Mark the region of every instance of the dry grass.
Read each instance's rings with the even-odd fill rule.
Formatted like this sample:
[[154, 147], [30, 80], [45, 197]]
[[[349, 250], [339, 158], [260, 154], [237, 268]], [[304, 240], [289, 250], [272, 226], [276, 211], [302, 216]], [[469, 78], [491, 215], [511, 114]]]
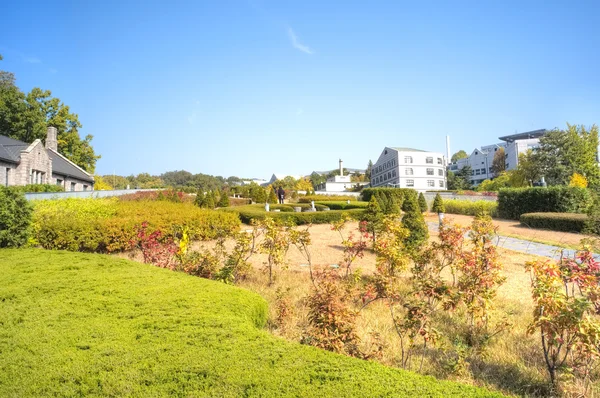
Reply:
[[[455, 363], [459, 353], [464, 351], [466, 346], [460, 336], [464, 335], [464, 315], [460, 311], [452, 313], [440, 313], [436, 322], [442, 336], [437, 348], [426, 351], [422, 373], [441, 378], [461, 381], [500, 390], [506, 393], [528, 396], [545, 396], [549, 394], [547, 379], [538, 337], [528, 335], [525, 330], [532, 318], [532, 306], [529, 275], [524, 268], [525, 263], [538, 257], [512, 251], [502, 248], [498, 248], [507, 281], [499, 290], [492, 318], [496, 322], [506, 317], [510, 323], [510, 327], [493, 339], [484, 354], [470, 359], [467, 364]], [[287, 256], [287, 268], [277, 270], [274, 284], [269, 287], [267, 275], [263, 272], [266, 262], [266, 255], [259, 254], [252, 256], [253, 273], [239, 285], [259, 294], [269, 302], [270, 314], [269, 328], [274, 334], [293, 341], [300, 341], [308, 325], [305, 299], [311, 292], [312, 287], [305, 259], [295, 247], [290, 247]], [[391, 366], [399, 366], [400, 360], [399, 340], [392, 323], [388, 307], [382, 302], [375, 302], [361, 311], [356, 325], [365, 351], [374, 350], [379, 342], [384, 344], [380, 361]], [[313, 266], [330, 266], [341, 261], [343, 254], [340, 235], [328, 225], [315, 225], [310, 228], [312, 242], [311, 249]], [[367, 277], [375, 271], [375, 254], [367, 249], [363, 258], [357, 260], [352, 267]], [[281, 325], [276, 322], [281, 291], [291, 310], [289, 315]], [[574, 237], [542, 230], [544, 239], [571, 239], [575, 242]], [[503, 234], [509, 228], [519, 228], [513, 222], [493, 220]], [[451, 216], [455, 222], [467, 225], [472, 218], [464, 216]], [[346, 235], [357, 228], [357, 223], [349, 223], [343, 232]], [[210, 248], [210, 241], [195, 246]], [[436, 239], [436, 234], [432, 234], [431, 239]], [[419, 366], [412, 366], [415, 371]]]
[[[499, 234], [503, 235], [561, 247], [574, 248], [579, 248], [580, 241], [585, 238], [591, 238], [592, 236], [583, 234], [568, 232], [562, 232], [540, 229], [535, 229], [522, 225], [518, 221], [499, 219], [493, 219], [493, 224], [498, 227]], [[446, 214], [446, 219], [449, 219], [458, 224], [463, 225], [470, 225], [474, 217], [472, 216], [450, 214]], [[429, 213], [426, 217], [426, 221], [437, 221], [438, 215]]]

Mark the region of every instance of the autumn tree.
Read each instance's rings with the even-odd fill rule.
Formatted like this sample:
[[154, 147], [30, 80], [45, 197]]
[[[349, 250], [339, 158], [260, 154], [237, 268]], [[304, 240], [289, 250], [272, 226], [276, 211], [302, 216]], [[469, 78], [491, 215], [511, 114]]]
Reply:
[[505, 153], [505, 151], [503, 147], [501, 147], [495, 152], [492, 164], [492, 172], [494, 173], [494, 177], [499, 175], [506, 170]]

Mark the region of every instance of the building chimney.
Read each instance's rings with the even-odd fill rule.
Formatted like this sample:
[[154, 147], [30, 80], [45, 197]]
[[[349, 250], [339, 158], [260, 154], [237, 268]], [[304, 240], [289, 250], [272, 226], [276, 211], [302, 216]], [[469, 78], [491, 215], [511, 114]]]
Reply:
[[446, 151], [447, 157], [446, 161], [448, 165], [449, 164], [451, 160], [450, 149], [450, 138], [447, 134], [446, 139]]
[[343, 162], [340, 158], [339, 160], [339, 168], [340, 176], [343, 176], [343, 168], [342, 166]]
[[47, 136], [45, 144], [45, 147], [54, 151], [57, 152], [57, 131], [56, 127], [52, 126], [48, 126], [47, 131]]

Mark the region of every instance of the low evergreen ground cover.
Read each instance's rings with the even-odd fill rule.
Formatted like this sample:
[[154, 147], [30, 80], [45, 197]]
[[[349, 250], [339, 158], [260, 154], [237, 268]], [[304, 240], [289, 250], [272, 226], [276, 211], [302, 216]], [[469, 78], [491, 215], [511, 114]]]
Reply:
[[311, 396], [356, 397], [360, 396], [429, 397], [459, 396], [464, 397], [501, 396], [486, 390], [423, 376], [281, 340], [261, 329], [267, 318], [266, 303], [260, 296], [239, 288], [154, 267], [103, 255], [29, 249], [25, 250], [4, 249], [0, 254], [0, 396], [214, 396], [225, 397], [258, 396], [266, 397]]

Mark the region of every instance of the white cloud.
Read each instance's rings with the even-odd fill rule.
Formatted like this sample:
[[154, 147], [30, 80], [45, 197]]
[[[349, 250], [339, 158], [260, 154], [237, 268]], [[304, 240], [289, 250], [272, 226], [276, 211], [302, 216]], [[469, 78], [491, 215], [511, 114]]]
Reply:
[[288, 34], [292, 44], [294, 48], [295, 48], [303, 52], [311, 55], [315, 52], [309, 47], [301, 43], [300, 42], [298, 38], [292, 28], [290, 28], [292, 27], [288, 28]]

